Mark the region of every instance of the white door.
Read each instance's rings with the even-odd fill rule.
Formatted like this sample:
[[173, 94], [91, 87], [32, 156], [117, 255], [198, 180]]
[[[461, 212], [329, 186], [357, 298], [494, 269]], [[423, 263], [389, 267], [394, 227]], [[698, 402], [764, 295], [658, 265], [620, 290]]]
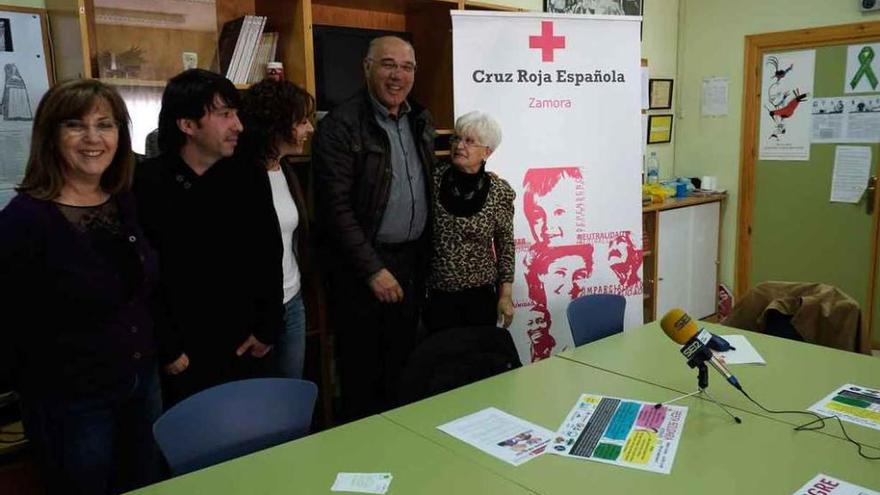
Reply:
[[659, 318], [672, 308], [680, 308], [695, 318], [702, 318], [714, 314], [716, 310], [717, 266], [720, 202], [704, 204], [660, 211], [659, 215], [658, 236], [658, 261], [657, 314]]

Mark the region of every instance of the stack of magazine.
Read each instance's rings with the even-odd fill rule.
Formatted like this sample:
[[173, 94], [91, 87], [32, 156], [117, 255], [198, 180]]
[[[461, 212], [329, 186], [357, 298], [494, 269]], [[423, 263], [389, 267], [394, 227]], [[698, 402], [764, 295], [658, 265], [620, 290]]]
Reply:
[[219, 60], [221, 73], [224, 73], [229, 80], [236, 84], [247, 84], [256, 82], [262, 79], [265, 73], [266, 63], [274, 61], [278, 39], [278, 32], [263, 33], [267, 18], [263, 16], [255, 16], [247, 15], [225, 23], [221, 32], [218, 43]]

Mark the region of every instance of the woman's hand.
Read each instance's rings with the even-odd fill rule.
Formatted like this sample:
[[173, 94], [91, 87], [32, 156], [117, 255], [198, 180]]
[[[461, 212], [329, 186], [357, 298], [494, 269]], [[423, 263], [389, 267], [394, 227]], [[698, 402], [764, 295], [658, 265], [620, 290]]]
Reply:
[[164, 370], [166, 374], [172, 375], [176, 375], [181, 373], [187, 369], [189, 365], [189, 361], [188, 356], [183, 352], [175, 361], [171, 363], [164, 366]]
[[503, 283], [499, 291], [499, 298], [497, 306], [497, 310], [499, 318], [502, 327], [507, 328], [511, 325], [513, 317], [514, 309], [512, 298], [512, 283]]

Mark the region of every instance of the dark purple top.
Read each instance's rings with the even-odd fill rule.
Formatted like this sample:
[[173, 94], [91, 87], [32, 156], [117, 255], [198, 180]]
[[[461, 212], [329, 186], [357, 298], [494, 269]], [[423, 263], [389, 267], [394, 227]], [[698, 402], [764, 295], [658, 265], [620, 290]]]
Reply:
[[18, 194], [0, 213], [0, 312], [4, 320], [0, 330], [0, 372], [10, 373], [14, 388], [24, 395], [44, 397], [86, 397], [100, 395], [131, 384], [135, 370], [155, 359], [156, 345], [154, 323], [151, 313], [158, 269], [157, 258], [138, 226], [134, 200], [129, 192], [114, 197], [119, 215], [119, 232], [135, 260], [135, 274], [124, 273], [117, 260], [97, 249], [87, 233], [76, 229], [53, 202], [35, 199], [25, 194]]

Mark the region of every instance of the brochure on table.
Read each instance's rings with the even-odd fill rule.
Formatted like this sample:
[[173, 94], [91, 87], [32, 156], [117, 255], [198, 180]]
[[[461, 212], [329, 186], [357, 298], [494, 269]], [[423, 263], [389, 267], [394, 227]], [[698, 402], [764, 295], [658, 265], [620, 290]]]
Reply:
[[553, 441], [550, 452], [562, 455], [666, 474], [670, 474], [687, 413], [687, 407], [663, 405], [658, 407], [653, 403], [589, 394], [583, 394], [569, 413]]
[[442, 431], [510, 464], [517, 466], [543, 453], [547, 445], [553, 436], [553, 432], [506, 413], [495, 408], [489, 408], [436, 427]]
[[880, 391], [852, 384], [845, 384], [809, 408], [809, 410], [825, 416], [837, 416], [842, 420], [875, 429], [880, 430]]

